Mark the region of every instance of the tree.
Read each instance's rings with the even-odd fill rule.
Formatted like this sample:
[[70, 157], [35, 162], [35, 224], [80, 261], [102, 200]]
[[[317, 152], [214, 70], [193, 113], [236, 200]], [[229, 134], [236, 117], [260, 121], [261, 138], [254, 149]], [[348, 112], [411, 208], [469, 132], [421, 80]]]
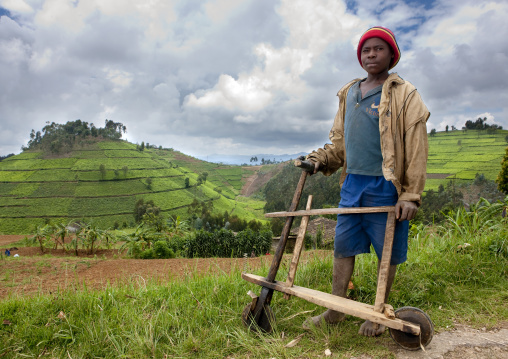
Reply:
[[508, 148], [507, 146], [505, 153], [505, 154], [501, 163], [501, 169], [497, 177], [496, 182], [498, 186], [499, 191], [504, 192], [502, 193], [508, 194]]
[[104, 139], [105, 138], [115, 140], [120, 139], [126, 128], [123, 124], [106, 120], [105, 128], [97, 128], [92, 124], [79, 120], [74, 121], [70, 121], [62, 125], [54, 122], [50, 123], [46, 121], [46, 126], [43, 127], [41, 136], [41, 131], [36, 132], [32, 129], [27, 147], [23, 149], [36, 149], [56, 153], [66, 153], [72, 150], [75, 145], [80, 143], [84, 140], [92, 137]]
[[153, 213], [156, 215], [158, 215], [160, 211], [160, 208], [156, 206], [155, 205], [153, 200], [150, 200], [145, 203], [144, 199], [141, 198], [136, 202], [134, 212], [135, 221], [138, 223], [142, 220], [144, 215], [147, 213]]
[[430, 134], [431, 138], [432, 137], [436, 135], [436, 129], [431, 129]]
[[146, 181], [147, 187], [149, 190], [152, 190], [152, 178], [148, 177], [145, 181]]
[[449, 127], [447, 124], [445, 128], [446, 133], [448, 133], [449, 129]]

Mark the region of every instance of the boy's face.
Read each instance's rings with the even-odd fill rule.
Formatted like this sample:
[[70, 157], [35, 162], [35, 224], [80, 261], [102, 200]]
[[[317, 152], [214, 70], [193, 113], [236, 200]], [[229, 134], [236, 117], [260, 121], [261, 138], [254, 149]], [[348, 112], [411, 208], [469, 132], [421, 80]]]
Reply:
[[388, 43], [383, 40], [379, 38], [370, 38], [364, 42], [361, 52], [361, 58], [363, 67], [369, 74], [376, 75], [386, 71], [388, 71], [391, 62], [394, 56], [393, 52], [391, 48]]

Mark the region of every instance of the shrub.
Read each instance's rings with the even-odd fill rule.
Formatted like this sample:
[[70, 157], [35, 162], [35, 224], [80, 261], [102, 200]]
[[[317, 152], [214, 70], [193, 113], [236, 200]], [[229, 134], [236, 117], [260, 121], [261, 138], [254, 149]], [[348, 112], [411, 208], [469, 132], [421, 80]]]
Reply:
[[154, 259], [155, 257], [155, 253], [153, 249], [152, 248], [148, 248], [150, 249], [145, 250], [139, 254], [139, 258], [142, 259]]
[[185, 235], [173, 235], [169, 240], [168, 245], [171, 250], [176, 254], [180, 253], [184, 253], [184, 252], [186, 248], [187, 239]]
[[271, 249], [272, 233], [269, 229], [256, 232], [249, 229], [240, 232], [235, 236], [232, 231], [226, 229], [222, 229], [212, 233], [202, 230], [198, 231], [193, 235], [187, 237], [186, 244], [186, 256], [190, 258], [197, 257], [243, 257], [245, 253], [250, 256], [253, 252], [257, 256], [267, 253]]
[[175, 254], [172, 249], [168, 247], [168, 242], [163, 240], [162, 240], [155, 242], [153, 246], [153, 250], [155, 257], [156, 258], [161, 259], [174, 258]]

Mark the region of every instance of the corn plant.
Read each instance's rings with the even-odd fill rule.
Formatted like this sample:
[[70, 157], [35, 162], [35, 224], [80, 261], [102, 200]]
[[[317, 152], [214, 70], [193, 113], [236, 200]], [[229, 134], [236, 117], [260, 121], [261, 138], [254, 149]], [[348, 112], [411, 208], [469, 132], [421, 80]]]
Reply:
[[452, 212], [445, 217], [446, 222], [444, 227], [450, 230], [455, 234], [466, 238], [474, 236], [484, 231], [489, 229], [493, 226], [499, 224], [503, 218], [502, 215], [506, 211], [508, 196], [504, 202], [489, 203], [486, 199], [482, 198], [475, 204], [472, 204], [468, 210], [462, 207], [458, 208], [456, 211]]

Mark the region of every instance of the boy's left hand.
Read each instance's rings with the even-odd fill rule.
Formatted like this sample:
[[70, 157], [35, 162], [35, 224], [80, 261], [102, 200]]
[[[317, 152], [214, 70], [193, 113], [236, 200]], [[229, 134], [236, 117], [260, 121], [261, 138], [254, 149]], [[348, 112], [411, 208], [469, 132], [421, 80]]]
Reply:
[[410, 220], [414, 218], [415, 217], [418, 210], [418, 206], [414, 202], [408, 201], [398, 201], [395, 206], [395, 213], [396, 217], [399, 221]]

